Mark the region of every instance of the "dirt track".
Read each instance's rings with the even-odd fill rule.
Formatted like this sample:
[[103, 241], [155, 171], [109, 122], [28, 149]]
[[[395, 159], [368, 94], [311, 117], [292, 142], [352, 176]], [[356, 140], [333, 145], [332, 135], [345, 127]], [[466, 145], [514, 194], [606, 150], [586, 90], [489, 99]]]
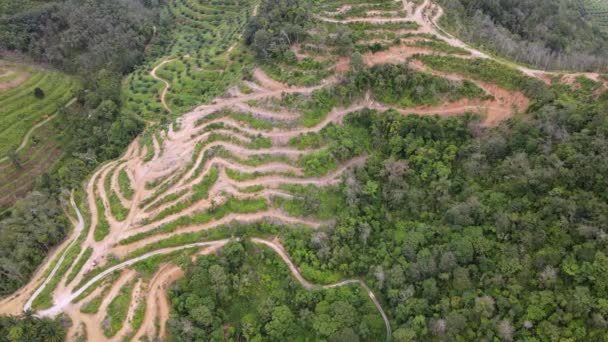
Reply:
[[[467, 99], [444, 103], [431, 107], [397, 108], [375, 101], [369, 95], [345, 108], [334, 108], [312, 128], [296, 125], [301, 114], [283, 108], [279, 110], [252, 106], [251, 100], [263, 101], [290, 93], [311, 94], [314, 90], [333, 85], [349, 67], [349, 60], [342, 57], [334, 67], [338, 74], [313, 87], [288, 86], [274, 80], [259, 69], [253, 70], [254, 82], [247, 81], [253, 93], [230, 92], [209, 104], [201, 105], [180, 118], [181, 130], [169, 129], [161, 141], [153, 137], [153, 159], [145, 161], [146, 150], [138, 140], [134, 141], [122, 157], [99, 167], [86, 186], [86, 199], [91, 215], [91, 228], [81, 247], [83, 252], [89, 246], [94, 252], [73, 281], [67, 284], [62, 281], [54, 293], [54, 306], [37, 314], [45, 316], [66, 312], [76, 321], [84, 323], [90, 337], [103, 340], [99, 319], [79, 312], [82, 303], [74, 304], [73, 300], [104, 277], [119, 271], [129, 274], [133, 264], [151, 257], [189, 248], [205, 248], [203, 253], [209, 253], [226, 244], [229, 240], [189, 243], [174, 247], [154, 250], [135, 258], [126, 259], [134, 250], [157, 243], [177, 235], [216, 228], [234, 221], [250, 223], [266, 220], [316, 228], [333, 223], [291, 216], [277, 208], [244, 214], [232, 213], [206, 223], [180, 226], [170, 231], [153, 234], [126, 244], [119, 244], [122, 240], [161, 227], [165, 224], [193, 215], [208, 212], [225, 202], [231, 196], [241, 199], [256, 198], [265, 199], [270, 206], [273, 196], [294, 197], [279, 187], [285, 184], [313, 185], [320, 187], [338, 183], [344, 173], [365, 163], [366, 156], [357, 156], [322, 177], [305, 177], [298, 158], [314, 150], [298, 150], [288, 145], [291, 139], [307, 133], [317, 132], [330, 123], [341, 124], [344, 116], [367, 107], [381, 111], [392, 109], [404, 115], [412, 114], [449, 116], [472, 112], [482, 113], [484, 125], [492, 126], [527, 108], [529, 101], [521, 92], [508, 91], [490, 83], [470, 80], [491, 96], [491, 100]], [[419, 26], [417, 33], [432, 33], [451, 45], [471, 51], [471, 58], [491, 58], [485, 54], [472, 48], [441, 30], [436, 23], [442, 12], [441, 8], [426, 0], [419, 6], [403, 1], [406, 17], [379, 18], [375, 17], [336, 19], [322, 16], [322, 20], [339, 23], [358, 22], [382, 23], [415, 21]], [[164, 335], [164, 324], [157, 330], [154, 323], [156, 319], [167, 320], [169, 309], [165, 291], [167, 286], [183, 272], [174, 266], [163, 266], [153, 277], [146, 295], [147, 308], [144, 323], [134, 337]], [[466, 79], [460, 75], [440, 73], [407, 59], [417, 53], [433, 53], [429, 50], [400, 44], [380, 53], [364, 55], [366, 65], [409, 62], [411, 67], [457, 81]], [[59, 262], [49, 277], [42, 279], [43, 266], [29, 284], [16, 295], [1, 301], [0, 313], [16, 313], [21, 308], [28, 308], [35, 298], [32, 293], [39, 293], [56, 273]], [[361, 280], [349, 280], [321, 287], [305, 281], [278, 242], [254, 239], [276, 251], [287, 264], [297, 280], [306, 288], [327, 288], [357, 283], [363, 286], [385, 321], [388, 338], [391, 334], [390, 323], [380, 303], [371, 290]], [[223, 109], [229, 109], [249, 113], [257, 118], [285, 124], [271, 129], [257, 129], [237, 120], [223, 117], [197, 125], [198, 120]], [[254, 166], [218, 155], [202, 159], [219, 146], [242, 160], [263, 155], [282, 157], [287, 161], [274, 161]], [[218, 181], [209, 185], [207, 198], [186, 202], [213, 166], [219, 170]], [[104, 184], [105, 175], [110, 177], [110, 189], [118, 194], [119, 202], [130, 211], [124, 221], [113, 218], [110, 208], [110, 196]], [[134, 195], [129, 201], [120, 192], [117, 175], [122, 168], [128, 173]], [[174, 59], [168, 59], [153, 68], [149, 74], [166, 84], [161, 93], [161, 101], [166, 110], [171, 111], [164, 98], [171, 84], [155, 75], [158, 69]], [[223, 123], [225, 127], [211, 131], [224, 135], [228, 141], [210, 141], [211, 133], [201, 131], [212, 123]], [[109, 225], [109, 235], [100, 241], [95, 241], [94, 234], [104, 215]], [[261, 174], [248, 180], [236, 180], [228, 177], [226, 170]], [[156, 215], [179, 203], [186, 203], [185, 208], [155, 220]], [[75, 288], [89, 271], [102, 267], [102, 271], [82, 286]], [[519, 67], [522, 72], [546, 80], [549, 73]], [[255, 148], [249, 145], [257, 138], [269, 139], [271, 147]], [[64, 245], [74, 243], [82, 227], [80, 214], [74, 233]], [[260, 191], [246, 194], [238, 189], [260, 185]], [[112, 267], [106, 267], [110, 254], [121, 259]], [[165, 176], [161, 183], [153, 187], [145, 186]], [[103, 210], [97, 211], [97, 200], [103, 202]], [[205, 145], [196, 153], [197, 143]], [[119, 335], [128, 333], [128, 328], [124, 328]], [[173, 200], [165, 196], [175, 194]], [[344, 6], [337, 11], [349, 10]], [[114, 285], [111, 294], [117, 293]]]
[[166, 102], [166, 95], [170, 87], [170, 83], [166, 80], [156, 75], [157, 70], [162, 67], [162, 66], [175, 60], [176, 59], [168, 59], [163, 61], [156, 66], [150, 71], [150, 75], [157, 80], [161, 81], [164, 85], [160, 95], [160, 99], [163, 106], [170, 114], [172, 111], [169, 107]]

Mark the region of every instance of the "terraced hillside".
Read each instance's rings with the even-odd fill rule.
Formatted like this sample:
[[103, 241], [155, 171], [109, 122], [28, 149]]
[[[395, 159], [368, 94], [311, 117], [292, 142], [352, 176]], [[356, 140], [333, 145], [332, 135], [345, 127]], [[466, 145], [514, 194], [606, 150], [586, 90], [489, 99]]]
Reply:
[[[250, 70], [250, 77], [240, 79], [240, 70], [248, 64], [251, 57], [231, 60], [246, 15], [257, 11], [236, 2], [203, 4], [192, 0], [174, 1], [170, 11], [192, 30], [178, 37], [170, 55], [148, 74], [141, 71], [129, 78], [127, 107], [150, 119], [166, 110], [179, 113], [197, 103], [206, 102], [179, 117], [174, 125], [151, 128], [131, 145], [120, 159], [104, 164], [90, 177], [80, 208], [73, 202], [75, 231], [27, 286], [0, 304], [2, 313], [14, 313], [31, 308], [43, 317], [66, 313], [73, 321], [68, 337], [86, 336], [89, 341], [150, 339], [167, 337], [166, 320], [175, 308], [167, 299], [166, 291], [196, 257], [222, 252], [224, 247], [239, 240], [257, 245], [265, 253], [275, 252], [298, 284], [308, 291], [321, 291], [345, 287], [368, 298], [363, 306], [373, 311], [371, 321], [384, 323], [367, 340], [390, 340], [395, 317], [384, 308], [389, 299], [367, 285], [368, 277], [347, 279], [338, 273], [295, 264], [307, 256], [291, 254], [294, 245], [284, 245], [283, 239], [293, 231], [320, 231], [335, 224], [341, 198], [335, 194], [368, 159], [374, 148], [374, 139], [398, 129], [394, 120], [412, 115], [439, 117], [477, 114], [482, 126], [491, 127], [515, 115], [522, 115], [547, 85], [576, 77], [595, 79], [598, 88], [606, 86], [600, 74], [561, 75], [505, 65], [442, 32], [435, 24], [443, 11], [427, 0], [419, 4], [406, 1], [325, 1], [315, 14], [309, 36], [291, 47], [292, 62], [264, 63]], [[233, 84], [219, 96], [223, 86], [205, 89], [206, 79], [221, 77], [219, 84]], [[370, 180], [360, 191], [371, 196], [378, 192], [377, 184]], [[370, 121], [386, 122], [382, 130], [371, 132]], [[339, 37], [347, 32], [352, 42], [345, 44]], [[441, 160], [430, 166], [436, 168], [449, 161]], [[397, 142], [390, 148], [408, 150]], [[436, 151], [424, 151], [431, 159]], [[225, 336], [232, 337], [227, 326]]]
[[170, 113], [179, 114], [191, 109], [198, 104], [208, 101], [224, 92], [227, 87], [237, 81], [241, 76], [242, 69], [251, 60], [236, 47], [245, 23], [253, 10], [251, 2], [239, 0], [213, 1], [189, 0], [175, 0], [165, 8], [165, 15], [171, 17], [179, 28], [173, 32], [158, 32], [169, 36], [170, 46], [166, 47], [167, 54], [160, 59], [140, 68], [125, 81], [125, 90], [126, 110], [147, 120], [157, 120], [161, 117]]
[[[51, 123], [57, 111], [74, 99], [78, 84], [74, 79], [58, 72], [40, 70], [36, 68], [8, 62], [0, 62], [0, 188], [2, 192], [0, 199], [0, 207], [8, 206], [30, 189], [32, 181], [50, 167], [57, 159], [61, 153], [58, 142], [54, 139], [55, 133]], [[38, 95], [34, 94], [36, 89], [42, 92]]]

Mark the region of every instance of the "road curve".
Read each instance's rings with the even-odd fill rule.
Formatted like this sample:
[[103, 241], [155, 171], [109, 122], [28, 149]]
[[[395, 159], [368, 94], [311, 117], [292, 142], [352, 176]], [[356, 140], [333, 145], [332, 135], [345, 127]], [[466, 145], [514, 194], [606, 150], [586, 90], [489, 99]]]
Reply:
[[164, 108], [170, 113], [172, 113], [172, 111], [168, 106], [165, 99], [166, 98], [166, 94], [168, 91], [170, 87], [170, 83], [166, 80], [156, 75], [156, 71], [161, 67], [166, 64], [175, 60], [175, 58], [171, 59], [168, 59], [163, 61], [156, 66], [150, 71], [150, 75], [155, 79], [160, 81], [164, 83], [164, 87], [161, 93], [161, 102]]
[[324, 285], [319, 285], [308, 282], [301, 274], [295, 265], [281, 246], [271, 241], [258, 238], [252, 238], [251, 240], [255, 243], [266, 245], [276, 252], [288, 266], [293, 275], [304, 288], [309, 289], [327, 289], [339, 287], [357, 283], [365, 289], [369, 297], [380, 313], [384, 321], [386, 328], [386, 340], [390, 342], [392, 333], [391, 329], [390, 322], [381, 305], [372, 291], [364, 282], [358, 279], [351, 279], [342, 281], [334, 284]]
[[59, 302], [54, 304], [54, 306], [49, 309], [38, 312], [38, 316], [54, 316], [58, 314], [76, 298], [86, 291], [90, 286], [112, 273], [119, 270], [123, 269], [136, 263], [154, 256], [195, 247], [214, 246], [222, 246], [229, 242], [232, 239], [225, 239], [219, 240], [188, 244], [176, 247], [162, 249], [153, 251], [123, 262], [109, 268], [92, 278], [76, 291], [65, 297]]

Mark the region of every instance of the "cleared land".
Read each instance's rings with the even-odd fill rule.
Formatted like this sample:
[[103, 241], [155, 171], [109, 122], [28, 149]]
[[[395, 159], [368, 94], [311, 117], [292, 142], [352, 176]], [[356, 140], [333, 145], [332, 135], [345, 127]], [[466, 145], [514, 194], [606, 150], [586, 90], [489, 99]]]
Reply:
[[[366, 162], [366, 144], [357, 144], [345, 153], [325, 132], [327, 127], [348, 127], [348, 117], [366, 109], [398, 115], [412, 114], [450, 116], [474, 112], [481, 114], [482, 124], [490, 126], [528, 109], [530, 92], [519, 88], [527, 82], [542, 87], [550, 74], [524, 68], [506, 66], [442, 32], [435, 24], [442, 10], [427, 0], [419, 5], [404, 1], [402, 7], [386, 3], [332, 3], [322, 8], [316, 19], [317, 34], [331, 35], [342, 25], [348, 25], [356, 33], [364, 65], [380, 75], [383, 69], [407, 63], [410, 75], [437, 87], [437, 93], [431, 97], [386, 92], [386, 87], [372, 86], [349, 97], [342, 96], [339, 91], [351, 63], [349, 57], [336, 58], [336, 45], [314, 46], [317, 37], [295, 49], [298, 64], [265, 66], [253, 70], [251, 79], [238, 82], [220, 97], [183, 115], [177, 124], [167, 128], [152, 127], [129, 147], [124, 156], [99, 168], [87, 185], [86, 205], [90, 212], [90, 225], [81, 236], [81, 252], [64, 274], [50, 274], [57, 280], [45, 282], [53, 301], [32, 307], [41, 315], [55, 315], [66, 311], [74, 321], [69, 336], [86, 335], [95, 340], [164, 336], [165, 327], [154, 322], [167, 320], [169, 306], [161, 287], [165, 287], [183, 273], [177, 266], [162, 266], [178, 258], [213, 252], [226, 244], [234, 233], [234, 223], [280, 222], [294, 229], [315, 229], [332, 224], [328, 187], [340, 183], [343, 175]], [[300, 271], [277, 240], [253, 238], [254, 242], [266, 245], [278, 253], [293, 275], [304, 288], [320, 289], [357, 283], [362, 286], [385, 322], [387, 339], [391, 334], [389, 317], [384, 314], [381, 300], [359, 279], [348, 279], [333, 284], [317, 285], [305, 280], [309, 274]], [[166, 81], [167, 106], [177, 112], [188, 107], [173, 104], [180, 95], [180, 79], [160, 72], [173, 63], [178, 66], [191, 60], [181, 56], [179, 61], [167, 63], [153, 73]], [[313, 215], [302, 216], [299, 204], [302, 187], [311, 186], [324, 203]], [[29, 303], [36, 286], [31, 285], [1, 303], [2, 313], [13, 313]], [[172, 10], [196, 29], [196, 14], [212, 9], [191, 8], [192, 2], [177, 1]], [[308, 77], [287, 84], [282, 82], [288, 73], [301, 75], [308, 71]], [[230, 54], [231, 45], [218, 44], [218, 56]], [[160, 97], [162, 84], [150, 88]], [[134, 76], [142, 80], [150, 75], [148, 71]], [[37, 276], [30, 284], [39, 284], [44, 277]], [[330, 65], [331, 73], [321, 73], [325, 65]], [[107, 317], [110, 326], [99, 324]], [[253, 236], [269, 233], [250, 231]], [[217, 89], [221, 89], [224, 81], [219, 79]], [[142, 295], [141, 288], [152, 289]], [[157, 108], [163, 107], [158, 96]], [[205, 100], [199, 96], [192, 103]]]

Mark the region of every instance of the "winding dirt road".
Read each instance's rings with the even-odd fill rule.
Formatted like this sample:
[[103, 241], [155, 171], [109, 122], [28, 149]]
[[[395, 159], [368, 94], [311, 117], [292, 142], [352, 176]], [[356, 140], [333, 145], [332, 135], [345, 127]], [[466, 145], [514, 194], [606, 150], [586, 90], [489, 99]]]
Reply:
[[377, 298], [367, 284], [361, 280], [355, 279], [344, 280], [337, 283], [325, 285], [319, 285], [308, 282], [301, 274], [284, 249], [277, 240], [271, 241], [258, 238], [252, 238], [252, 241], [256, 243], [265, 245], [275, 251], [287, 265], [296, 280], [306, 289], [327, 289], [356, 284], [362, 286], [381, 315], [384, 321], [386, 328], [386, 340], [391, 341], [392, 332], [390, 322], [381, 305]]
[[[308, 98], [316, 90], [335, 85], [349, 68], [349, 59], [342, 58], [335, 67], [336, 74], [313, 87], [289, 86], [273, 79], [259, 69], [253, 70], [253, 80], [245, 82], [252, 91], [247, 94], [236, 91], [229, 91], [209, 104], [202, 105], [180, 117], [179, 129], [173, 126], [162, 132], [152, 132], [152, 148], [138, 139], [131, 144], [123, 156], [98, 168], [86, 186], [86, 199], [91, 217], [89, 234], [83, 238], [81, 255], [89, 247], [92, 251], [91, 256], [71, 282], [62, 281], [53, 294], [54, 302], [52, 308], [36, 313], [42, 316], [52, 316], [65, 311], [77, 322], [84, 323], [91, 338], [102, 339], [99, 319], [105, 312], [93, 317], [80, 312], [81, 303], [73, 303], [74, 299], [112, 273], [121, 271], [131, 275], [134, 264], [152, 257], [186, 249], [203, 249], [203, 253], [210, 253], [225, 245], [230, 239], [202, 242], [192, 242], [169, 248], [155, 249], [135, 258], [127, 259], [129, 253], [184, 234], [219, 228], [232, 222], [250, 223], [268, 220], [315, 229], [334, 222], [291, 216], [272, 205], [273, 197], [293, 198], [296, 194], [289, 193], [281, 185], [296, 184], [322, 187], [339, 183], [342, 175], [364, 164], [367, 157], [363, 154], [345, 162], [323, 176], [306, 177], [303, 157], [321, 149], [299, 150], [289, 144], [291, 139], [305, 134], [318, 132], [330, 124], [341, 124], [347, 114], [367, 108], [383, 111], [392, 109], [404, 115], [412, 114], [450, 116], [472, 111], [484, 114], [483, 125], [490, 126], [525, 110], [530, 102], [519, 92], [509, 91], [492, 84], [469, 79], [460, 75], [441, 73], [408, 59], [417, 53], [434, 53], [430, 50], [401, 44], [379, 53], [364, 55], [366, 65], [409, 62], [412, 68], [456, 81], [469, 80], [482, 89], [491, 99], [464, 99], [443, 103], [430, 107], [401, 108], [387, 105], [367, 96], [344, 108], [334, 108], [313, 127], [301, 127], [298, 122], [303, 113], [277, 105], [275, 100], [287, 94], [300, 94]], [[406, 32], [433, 34], [450, 45], [463, 48], [472, 54], [468, 58], [492, 58], [442, 31], [436, 23], [443, 12], [441, 8], [427, 0], [418, 6], [404, 0], [405, 17], [380, 18], [381, 13], [373, 13], [373, 17], [340, 19], [319, 17], [333, 23], [367, 22], [372, 23], [401, 22], [416, 22], [419, 29]], [[174, 266], [163, 266], [153, 277], [146, 295], [146, 314], [142, 327], [135, 334], [135, 338], [165, 336], [164, 323], [157, 330], [155, 320], [167, 320], [170, 306], [166, 300], [166, 287], [184, 273]], [[56, 252], [59, 261], [47, 277], [43, 277], [45, 267], [41, 267], [31, 282], [15, 295], [0, 302], [0, 313], [14, 313], [28, 308], [54, 276], [66, 277], [57, 273], [66, 253]], [[362, 280], [353, 279], [322, 286], [306, 281], [278, 242], [254, 238], [254, 242], [266, 245], [278, 253], [301, 285], [308, 289], [332, 288], [356, 283], [363, 287], [385, 321], [387, 339], [391, 338], [390, 322], [379, 300]], [[268, 208], [250, 213], [229, 212], [217, 219], [199, 220], [205, 224], [180, 225], [180, 220], [211, 213], [232, 197], [238, 199], [258, 199], [266, 201]], [[262, 128], [225, 116], [212, 119], [207, 117], [224, 110], [244, 112], [258, 119], [274, 123], [272, 128]], [[153, 68], [149, 74], [164, 84], [160, 99], [164, 108], [171, 113], [165, 98], [171, 84], [156, 75], [158, 68], [176, 59], [166, 59]], [[75, 243], [83, 228], [83, 218], [71, 199], [78, 216], [74, 231], [59, 250], [64, 251]], [[127, 172], [133, 195], [128, 201], [121, 193], [117, 175], [120, 170]], [[117, 194], [119, 204], [128, 212], [122, 221], [113, 216], [111, 207], [116, 205], [112, 192]], [[547, 78], [550, 73], [518, 67], [524, 73], [540, 79]], [[219, 170], [217, 179], [208, 185], [204, 183], [212, 168]], [[229, 170], [251, 175], [240, 179], [229, 178]], [[92, 278], [86, 274], [96, 269], [100, 272]], [[98, 236], [101, 228], [107, 229], [107, 236]], [[207, 196], [193, 196], [203, 188]], [[219, 147], [234, 157], [217, 153]], [[76, 324], [71, 330], [70, 337], [82, 324]], [[120, 259], [109, 267], [109, 261], [114, 257]], [[143, 232], [148, 235], [125, 241]], [[137, 274], [127, 280], [140, 281]], [[266, 138], [262, 146], [253, 143]], [[120, 334], [125, 335], [130, 330], [125, 327]], [[114, 283], [111, 294], [118, 291]], [[161, 229], [174, 223], [172, 229]], [[85, 277], [90, 279], [77, 287]], [[156, 216], [167, 210], [165, 217]], [[149, 151], [152, 158], [145, 158]], [[255, 187], [255, 191], [243, 191]], [[257, 159], [257, 164], [248, 163]], [[106, 187], [106, 176], [110, 181]]]
[[172, 111], [169, 107], [166, 102], [166, 95], [170, 87], [170, 83], [166, 80], [156, 75], [157, 70], [166, 64], [172, 62], [177, 59], [173, 58], [172, 59], [168, 59], [163, 61], [156, 66], [150, 71], [150, 75], [157, 80], [161, 81], [164, 85], [164, 87], [161, 92], [160, 96], [161, 102], [164, 108], [170, 113], [172, 113]]

